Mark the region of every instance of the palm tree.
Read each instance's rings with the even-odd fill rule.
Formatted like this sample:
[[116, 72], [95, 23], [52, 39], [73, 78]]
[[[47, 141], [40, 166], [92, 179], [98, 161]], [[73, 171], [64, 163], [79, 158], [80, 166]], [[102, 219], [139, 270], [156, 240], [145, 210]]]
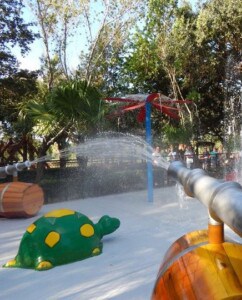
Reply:
[[[72, 80], [62, 82], [50, 91], [39, 94], [36, 98], [25, 103], [21, 109], [21, 116], [27, 120], [28, 118], [34, 124], [33, 131], [43, 140], [38, 150], [38, 156], [41, 157], [46, 155], [48, 150], [54, 143], [58, 144], [60, 151], [65, 145], [64, 141], [68, 138], [71, 139], [76, 135], [89, 135], [97, 132], [100, 123], [99, 121], [104, 112], [104, 108], [103, 103], [101, 106], [101, 95], [97, 89], [83, 81]], [[43, 163], [37, 168], [42, 170], [37, 173], [37, 181], [41, 179], [43, 168]]]

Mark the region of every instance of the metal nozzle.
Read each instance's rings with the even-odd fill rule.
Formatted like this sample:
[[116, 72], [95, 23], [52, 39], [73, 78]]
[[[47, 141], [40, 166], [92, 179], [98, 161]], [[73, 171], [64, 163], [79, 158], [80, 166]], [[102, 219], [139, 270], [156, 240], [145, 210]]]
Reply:
[[14, 164], [12, 165], [8, 165], [4, 167], [0, 167], [0, 177], [5, 179], [6, 175], [12, 175], [16, 176], [18, 171], [21, 171], [31, 166], [31, 164], [27, 159], [27, 161], [19, 163]]
[[241, 236], [242, 236], [242, 188], [240, 184], [236, 182], [228, 182], [216, 179], [208, 175], [205, 171], [198, 169], [189, 170], [180, 162], [175, 161], [171, 163], [168, 169], [168, 174], [179, 181], [182, 184], [187, 195], [196, 198], [208, 208], [210, 216], [216, 221], [224, 223]]

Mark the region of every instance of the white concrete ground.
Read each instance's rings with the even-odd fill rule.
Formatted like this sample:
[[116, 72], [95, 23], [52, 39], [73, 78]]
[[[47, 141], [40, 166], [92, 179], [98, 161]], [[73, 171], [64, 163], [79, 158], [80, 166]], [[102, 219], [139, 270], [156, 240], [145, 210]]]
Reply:
[[86, 215], [96, 223], [103, 214], [119, 218], [121, 222], [120, 228], [113, 233], [103, 238], [103, 253], [98, 256], [74, 263], [56, 267], [50, 270], [41, 272], [28, 269], [7, 269], [0, 267], [0, 299], [57, 299], [100, 300], [108, 299], [123, 300], [146, 300], [150, 298], [158, 269], [165, 253], [170, 245], [178, 238], [187, 232], [207, 228], [207, 215], [206, 208], [195, 199], [179, 200], [176, 187], [167, 187], [154, 190], [154, 203], [147, 202], [147, 194], [146, 190], [130, 193], [120, 194], [45, 205], [36, 217], [28, 219], [8, 219], [0, 218], [0, 266], [15, 256], [17, 252], [20, 240], [25, 230], [32, 222], [43, 214], [53, 209], [60, 208], [67, 208], [77, 210]]

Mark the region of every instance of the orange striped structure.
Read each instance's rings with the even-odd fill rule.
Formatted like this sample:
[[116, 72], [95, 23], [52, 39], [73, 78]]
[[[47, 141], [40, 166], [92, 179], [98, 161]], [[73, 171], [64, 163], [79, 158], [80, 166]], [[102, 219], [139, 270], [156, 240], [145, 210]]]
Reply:
[[14, 218], [15, 217], [30, 217], [36, 215], [41, 208], [44, 203], [44, 195], [43, 191], [40, 186], [36, 184], [20, 182], [11, 182], [7, 183], [0, 184], [0, 217]]
[[203, 300], [242, 299], [242, 245], [236, 243], [228, 242], [217, 244], [210, 244], [208, 240], [207, 230], [202, 231], [196, 231], [185, 235], [176, 241], [169, 249], [164, 259], [159, 271], [152, 296], [152, 300], [181, 300], [179, 299], [195, 300], [199, 299]]

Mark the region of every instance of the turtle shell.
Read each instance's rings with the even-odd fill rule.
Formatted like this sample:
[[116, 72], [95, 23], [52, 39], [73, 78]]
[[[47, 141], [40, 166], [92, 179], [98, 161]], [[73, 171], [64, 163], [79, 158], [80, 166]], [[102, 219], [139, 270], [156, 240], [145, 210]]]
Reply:
[[20, 244], [18, 253], [14, 260], [9, 262], [4, 266], [9, 267], [14, 267], [33, 268], [39, 270], [43, 270], [51, 268], [51, 267], [84, 259], [102, 253], [102, 244], [101, 240], [102, 234], [97, 223], [95, 226], [92, 221], [87, 216], [75, 211], [67, 209], [61, 209], [47, 213], [29, 226], [23, 236]]

